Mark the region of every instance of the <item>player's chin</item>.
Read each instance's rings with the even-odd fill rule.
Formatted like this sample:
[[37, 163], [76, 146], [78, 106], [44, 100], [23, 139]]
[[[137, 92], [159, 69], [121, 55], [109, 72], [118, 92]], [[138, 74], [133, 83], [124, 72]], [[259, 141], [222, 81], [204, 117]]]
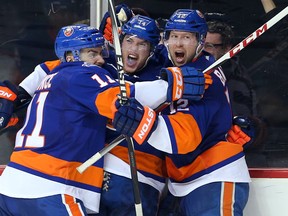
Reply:
[[180, 60], [176, 61], [178, 60], [174, 61], [174, 65], [177, 67], [180, 67], [186, 64], [187, 62], [183, 60], [179, 61]]
[[125, 66], [124, 69], [125, 73], [130, 74], [135, 73], [137, 69], [137, 66], [132, 66], [134, 67], [129, 66]]

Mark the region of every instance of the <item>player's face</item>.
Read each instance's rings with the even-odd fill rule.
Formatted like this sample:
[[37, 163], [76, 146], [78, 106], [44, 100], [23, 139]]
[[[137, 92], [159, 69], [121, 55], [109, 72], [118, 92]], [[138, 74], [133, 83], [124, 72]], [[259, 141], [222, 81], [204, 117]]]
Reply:
[[165, 42], [168, 47], [170, 55], [175, 66], [181, 66], [189, 62], [191, 62], [194, 57], [196, 53], [196, 49], [198, 45], [198, 41], [195, 33], [180, 31], [171, 31], [169, 37], [169, 39]]
[[127, 73], [133, 73], [140, 69], [145, 65], [146, 61], [150, 54], [150, 43], [146, 41], [135, 36], [127, 35], [126, 34], [122, 42], [122, 51], [123, 63], [124, 71]]
[[97, 47], [95, 48], [87, 48], [81, 49], [80, 56], [80, 58], [81, 60], [91, 64], [96, 64], [94, 65], [102, 66], [105, 62], [102, 56], [102, 47]]
[[213, 55], [216, 60], [223, 56], [225, 53], [225, 49], [223, 47], [222, 38], [221, 40], [221, 35], [218, 33], [210, 33], [208, 32], [206, 37], [204, 46], [204, 50], [208, 52], [212, 55]]

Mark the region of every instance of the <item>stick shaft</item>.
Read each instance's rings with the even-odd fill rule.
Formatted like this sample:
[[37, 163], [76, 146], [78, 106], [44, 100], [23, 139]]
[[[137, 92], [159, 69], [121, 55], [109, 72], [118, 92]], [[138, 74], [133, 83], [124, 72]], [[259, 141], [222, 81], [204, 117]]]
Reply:
[[78, 167], [77, 168], [78, 172], [82, 174], [87, 168], [91, 166], [95, 163], [111, 150], [116, 146], [122, 142], [125, 139], [123, 135], [121, 135], [116, 138], [104, 148], [95, 154]]
[[243, 40], [235, 46], [229, 51], [211, 65], [202, 72], [205, 73], [211, 70], [212, 69], [217, 67], [224, 63], [227, 60], [233, 57], [234, 56], [255, 40], [283, 18], [288, 14], [288, 6], [285, 8], [268, 21]]
[[114, 9], [114, 5], [113, 0], [108, 0], [109, 5], [108, 6], [108, 10], [111, 18], [112, 24], [113, 41], [115, 49], [116, 60], [118, 73], [118, 78], [120, 89], [120, 103], [122, 104], [126, 102], [127, 100], [127, 94], [124, 77], [123, 63], [122, 56], [120, 41], [118, 34], [117, 22], [116, 15]]
[[[108, 7], [111, 18], [112, 23], [113, 39], [116, 57], [117, 67], [118, 71], [118, 75], [120, 90], [120, 103], [123, 104], [127, 101], [127, 93], [125, 85], [123, 66], [123, 62], [121, 48], [118, 33], [117, 23], [113, 0], [108, 0], [109, 4]], [[132, 181], [133, 185], [134, 198], [135, 204], [135, 208], [136, 216], [142, 216], [143, 214], [140, 195], [138, 178], [135, 154], [133, 140], [131, 137], [125, 136], [128, 146], [128, 150], [130, 166], [131, 176]]]

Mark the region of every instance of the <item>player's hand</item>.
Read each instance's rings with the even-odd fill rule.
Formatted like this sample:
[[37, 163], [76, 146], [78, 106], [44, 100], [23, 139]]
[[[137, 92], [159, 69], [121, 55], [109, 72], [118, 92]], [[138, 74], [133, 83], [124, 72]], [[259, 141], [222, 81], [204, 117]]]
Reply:
[[196, 101], [200, 100], [203, 96], [205, 91], [212, 82], [211, 75], [205, 75], [201, 72], [192, 67], [188, 67], [176, 67], [162, 68], [160, 72], [160, 77], [168, 82], [168, 89], [167, 98], [168, 102], [172, 102], [181, 98], [186, 99], [190, 101]]
[[138, 144], [142, 144], [148, 139], [152, 132], [156, 129], [157, 125], [157, 117], [155, 112], [150, 108], [146, 106], [144, 108], [135, 98], [131, 98], [123, 105], [121, 105], [118, 99], [112, 109], [115, 113], [113, 120], [113, 125], [116, 130], [122, 134], [126, 135], [130, 137], [133, 137]]
[[248, 148], [252, 143], [255, 135], [255, 130], [254, 126], [248, 117], [239, 116], [235, 116], [233, 119], [233, 124], [232, 128], [228, 131], [226, 139], [230, 142], [235, 143], [242, 145], [244, 149]]
[[[113, 45], [113, 35], [111, 18], [109, 12], [106, 12], [100, 24], [99, 30], [103, 35], [106, 40], [112, 45]], [[119, 28], [119, 34], [120, 32], [120, 27], [130, 19], [132, 18], [133, 14], [132, 10], [125, 4], [121, 4], [116, 6], [116, 11], [117, 24]]]
[[18, 119], [15, 115], [15, 118], [11, 118], [13, 113], [14, 107], [14, 102], [16, 101], [17, 97], [17, 89], [10, 81], [4, 80], [6, 81], [0, 82], [0, 129], [5, 128], [5, 127], [15, 125], [18, 121]]

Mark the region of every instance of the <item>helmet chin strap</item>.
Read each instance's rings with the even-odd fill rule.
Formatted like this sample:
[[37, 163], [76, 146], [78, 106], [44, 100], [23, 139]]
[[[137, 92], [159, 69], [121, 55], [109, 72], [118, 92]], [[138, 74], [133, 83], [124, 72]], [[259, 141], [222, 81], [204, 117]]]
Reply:
[[204, 48], [204, 45], [203, 44], [199, 42], [197, 46], [195, 55], [193, 59], [193, 60], [197, 58]]
[[147, 64], [151, 57], [153, 56], [154, 52], [152, 52], [154, 51], [150, 52], [150, 54], [147, 58], [144, 64], [141, 68], [134, 72], [136, 72], [142, 70]]
[[175, 66], [175, 63], [172, 58], [170, 54], [169, 46], [168, 42], [164, 42], [164, 44], [166, 48], [168, 51], [168, 57], [170, 61], [171, 61], [174, 66]]

